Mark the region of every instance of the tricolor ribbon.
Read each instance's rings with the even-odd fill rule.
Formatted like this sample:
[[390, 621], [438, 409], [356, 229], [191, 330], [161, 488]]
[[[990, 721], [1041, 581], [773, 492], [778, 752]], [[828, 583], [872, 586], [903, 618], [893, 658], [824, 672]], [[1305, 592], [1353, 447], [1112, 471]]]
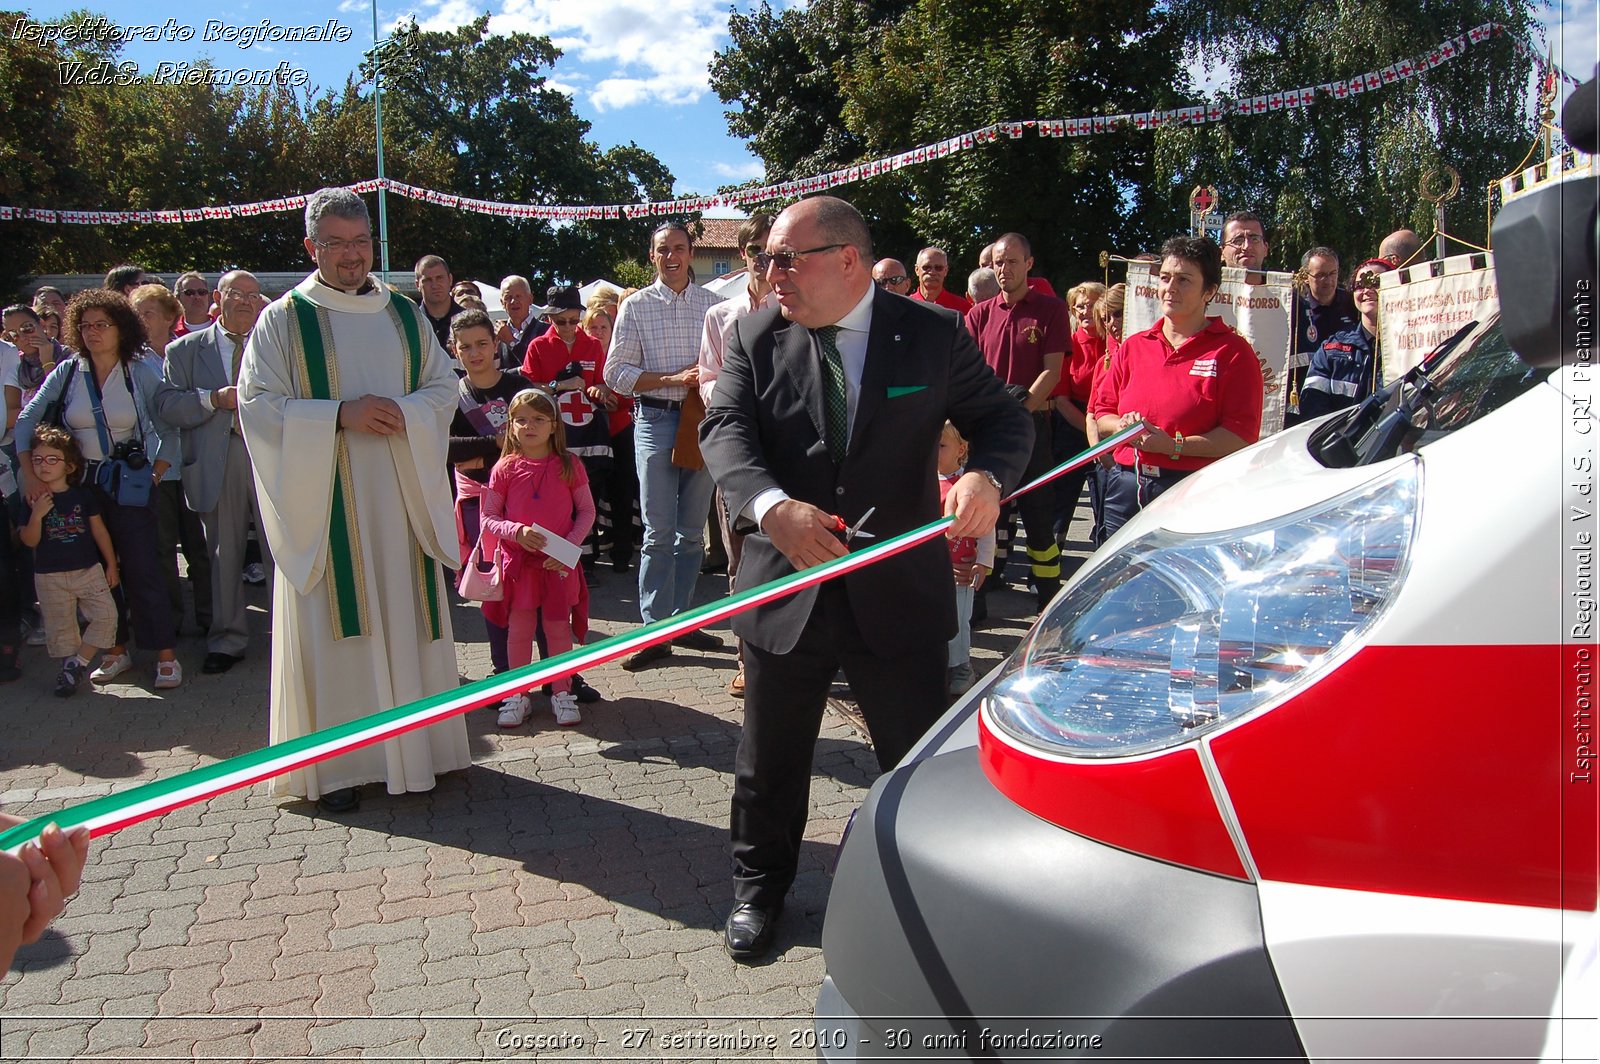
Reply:
[[[180, 774], [66, 808], [54, 814], [39, 817], [0, 834], [0, 850], [11, 852], [36, 839], [47, 824], [55, 823], [65, 830], [87, 825], [92, 837], [107, 834], [174, 810], [428, 726], [532, 688], [598, 666], [878, 562], [942, 535], [954, 519], [947, 516], [859, 551], [638, 628], [508, 672]], [[1142, 421], [1105, 439], [1014, 491], [1006, 503], [1083, 466], [1144, 431]]]

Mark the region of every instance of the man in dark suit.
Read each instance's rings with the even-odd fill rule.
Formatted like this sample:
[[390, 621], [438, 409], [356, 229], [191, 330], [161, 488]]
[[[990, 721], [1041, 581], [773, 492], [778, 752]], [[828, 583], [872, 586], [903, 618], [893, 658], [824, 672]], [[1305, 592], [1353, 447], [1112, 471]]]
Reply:
[[[954, 536], [977, 536], [993, 529], [1003, 491], [1015, 486], [1032, 448], [1032, 423], [985, 364], [958, 316], [875, 288], [870, 235], [860, 214], [842, 200], [818, 196], [787, 208], [775, 222], [757, 265], [765, 271], [781, 305], [740, 319], [731, 335], [714, 397], [701, 429], [703, 455], [737, 522], [749, 532], [738, 578], [740, 589], [760, 584], [845, 554], [834, 516], [849, 524], [876, 506], [866, 529], [882, 539], [925, 524], [941, 514], [935, 462], [938, 438], [948, 418], [971, 443], [969, 466], [948, 497]], [[945, 645], [956, 630], [953, 577], [946, 545], [934, 540], [863, 570], [752, 610], [734, 619], [734, 631], [746, 641], [747, 713], [738, 751], [731, 822], [736, 904], [724, 930], [728, 951], [741, 960], [765, 954], [796, 869], [806, 818], [813, 751], [831, 678], [842, 665], [862, 709], [881, 768], [892, 768], [945, 709]]]
[[[220, 277], [215, 299], [221, 313], [211, 327], [188, 333], [169, 346], [163, 369], [163, 382], [155, 397], [157, 415], [181, 431], [184, 459], [183, 486], [188, 506], [200, 515], [211, 563], [212, 579], [211, 623], [202, 671], [209, 674], [224, 673], [244, 658], [249, 638], [246, 597], [242, 578], [250, 523], [259, 519], [252, 467], [237, 415], [237, 383], [244, 347], [262, 307], [260, 283], [248, 271], [234, 270]], [[271, 555], [263, 536], [262, 553]]]

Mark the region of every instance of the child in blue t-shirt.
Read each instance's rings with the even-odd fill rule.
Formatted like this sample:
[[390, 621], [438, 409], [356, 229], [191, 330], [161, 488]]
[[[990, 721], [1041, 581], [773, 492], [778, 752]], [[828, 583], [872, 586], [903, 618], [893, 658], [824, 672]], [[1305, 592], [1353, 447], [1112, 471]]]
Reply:
[[[51, 656], [63, 659], [54, 694], [62, 698], [76, 693], [95, 655], [116, 642], [117, 613], [110, 589], [119, 582], [116, 559], [97, 493], [93, 489], [77, 484], [85, 462], [72, 435], [55, 426], [42, 426], [35, 432], [31, 452], [34, 474], [48, 490], [35, 501], [29, 520], [20, 531], [21, 542], [33, 549], [36, 588]], [[79, 631], [79, 612], [89, 621], [86, 630]]]

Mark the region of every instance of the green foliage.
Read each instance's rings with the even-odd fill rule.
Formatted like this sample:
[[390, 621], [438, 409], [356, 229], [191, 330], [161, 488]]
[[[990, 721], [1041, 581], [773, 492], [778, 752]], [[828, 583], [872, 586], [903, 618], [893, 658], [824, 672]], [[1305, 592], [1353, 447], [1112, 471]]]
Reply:
[[[730, 132], [747, 139], [773, 181], [819, 173], [997, 122], [1129, 113], [1205, 103], [1190, 71], [1209, 64], [1224, 75], [1217, 95], [1230, 98], [1323, 83], [1384, 67], [1489, 20], [1525, 37], [1531, 24], [1532, 0], [1334, 0], [1314, 6], [1299, 0], [1037, 0], [866, 2], [821, 0], [776, 12], [767, 4], [730, 20], [731, 45], [712, 61], [712, 86], [727, 104]], [[1448, 208], [1448, 229], [1482, 243], [1485, 185], [1515, 166], [1535, 133], [1525, 102], [1530, 68], [1503, 38], [1414, 78], [1347, 101], [1321, 100], [1312, 107], [1149, 133], [1128, 127], [1086, 138], [1045, 139], [1031, 131], [841, 189], [872, 223], [880, 254], [908, 255], [929, 242], [952, 251], [952, 285], [993, 235], [1015, 229], [1031, 237], [1038, 269], [1061, 286], [1098, 274], [1098, 251], [1138, 252], [1187, 227], [1187, 195], [1196, 184], [1215, 184], [1225, 205], [1254, 209], [1270, 218], [1275, 245], [1272, 265], [1296, 265], [1302, 249], [1323, 242], [1365, 256], [1383, 235], [1402, 224], [1431, 232], [1431, 212], [1417, 192], [1421, 175], [1445, 163], [1461, 171], [1463, 192]]]
[[[1418, 192], [1424, 174], [1450, 164], [1462, 174], [1462, 194], [1447, 205], [1446, 230], [1478, 244], [1486, 243], [1486, 186], [1513, 168], [1531, 143], [1536, 129], [1526, 103], [1531, 68], [1504, 36], [1470, 47], [1465, 56], [1378, 91], [1340, 100], [1319, 95], [1314, 106], [1200, 127], [1160, 131], [1156, 136], [1159, 181], [1178, 191], [1213, 183], [1227, 207], [1254, 209], [1268, 219], [1275, 245], [1268, 265], [1294, 268], [1306, 247], [1328, 243], [1350, 259], [1375, 254], [1380, 238], [1398, 227], [1412, 227], [1425, 236], [1433, 230], [1432, 210]], [[1345, 79], [1410, 58], [1485, 21], [1503, 22], [1516, 36], [1528, 37], [1533, 5], [1525, 0], [1364, 0], [1308, 5], [1281, 0], [1177, 0], [1170, 6], [1176, 23], [1197, 50], [1234, 72], [1227, 94], [1245, 96]]]
[[[56, 64], [64, 60], [117, 60], [115, 44], [75, 43], [75, 49], [8, 39], [19, 13], [1, 13], [0, 96], [12, 105], [0, 111], [0, 202], [67, 209], [161, 209], [264, 200], [362, 180], [377, 174], [372, 67], [334, 91], [302, 96], [279, 88], [219, 89], [206, 84], [62, 85]], [[566, 96], [547, 88], [545, 75], [561, 55], [547, 38], [528, 35], [490, 36], [486, 17], [449, 32], [423, 32], [410, 22], [381, 50], [385, 173], [396, 180], [476, 198], [535, 203], [620, 203], [670, 197], [673, 177], [655, 156], [632, 143], [600, 152]], [[306, 264], [300, 216], [286, 213], [192, 224], [105, 227], [6, 222], [9, 239], [0, 242], [0, 289], [31, 272], [101, 272], [116, 262], [133, 262], [161, 272], [238, 265], [261, 270], [293, 270]], [[561, 224], [476, 215], [386, 195], [391, 269], [406, 270], [424, 253], [444, 254], [456, 275], [496, 281], [508, 272], [528, 275], [536, 291], [558, 279], [591, 277], [648, 243], [649, 219]], [[57, 20], [81, 22], [92, 14], [80, 10]]]

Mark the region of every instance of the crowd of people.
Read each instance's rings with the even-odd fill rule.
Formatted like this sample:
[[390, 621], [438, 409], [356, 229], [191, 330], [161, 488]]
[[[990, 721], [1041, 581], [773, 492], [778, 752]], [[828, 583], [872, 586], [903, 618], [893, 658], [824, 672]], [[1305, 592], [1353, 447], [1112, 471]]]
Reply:
[[[376, 281], [368, 210], [353, 192], [328, 188], [309, 198], [304, 246], [315, 272], [270, 304], [251, 272], [182, 273], [170, 291], [130, 265], [68, 301], [50, 287], [4, 310], [0, 368], [7, 414], [0, 471], [8, 522], [0, 541], [0, 683], [20, 679], [20, 642], [46, 644], [58, 696], [134, 678], [133, 644], [152, 658], [156, 690], [184, 684], [176, 646], [185, 615], [177, 558], [183, 556], [207, 673], [225, 673], [249, 653], [245, 582], [272, 582], [271, 737], [276, 742], [440, 692], [458, 683], [448, 589], [481, 604], [495, 672], [568, 650], [587, 633], [589, 589], [603, 560], [618, 574], [631, 571], [637, 518], [639, 620], [653, 623], [689, 610], [711, 531], [725, 550], [730, 588], [748, 588], [845, 553], [845, 527], [891, 537], [945, 512], [957, 517], [946, 544], [912, 550], [849, 577], [757, 607], [733, 622], [739, 666], [728, 691], [747, 700], [732, 802], [737, 907], [726, 928], [729, 952], [744, 958], [764, 952], [795, 869], [811, 758], [826, 689], [842, 666], [887, 769], [974, 679], [969, 643], [1021, 529], [1029, 584], [1042, 611], [1060, 589], [1063, 539], [1087, 487], [1096, 545], [1179, 479], [1258, 438], [1266, 383], [1251, 345], [1207, 312], [1226, 266], [1260, 272], [1270, 252], [1262, 219], [1245, 211], [1227, 217], [1221, 240], [1176, 236], [1159, 249], [1157, 323], [1125, 334], [1126, 286], [1085, 281], [1058, 298], [1021, 233], [1003, 233], [982, 249], [963, 293], [948, 290], [948, 251], [924, 247], [910, 261], [875, 257], [865, 221], [844, 201], [818, 196], [739, 228], [746, 285], [727, 300], [694, 283], [692, 233], [678, 221], [658, 226], [647, 249], [656, 280], [640, 290], [549, 288], [540, 304], [522, 275], [500, 281], [501, 322], [437, 254], [416, 261], [414, 302]], [[1417, 252], [1387, 247], [1342, 282], [1338, 252], [1317, 246], [1303, 256], [1294, 391], [1302, 417], [1358, 401], [1375, 385], [1376, 276]], [[436, 775], [471, 763], [460, 717], [277, 778], [275, 791], [348, 812], [371, 782], [396, 793], [431, 789]], [[1006, 492], [1101, 439], [1136, 424], [1143, 430], [1097, 464], [1001, 508]], [[574, 726], [602, 693], [576, 675], [545, 691], [556, 724]], [[631, 654], [623, 669], [646, 670], [679, 649], [722, 649], [715, 634], [694, 630]], [[497, 707], [500, 727], [522, 727], [537, 703], [529, 690]]]

